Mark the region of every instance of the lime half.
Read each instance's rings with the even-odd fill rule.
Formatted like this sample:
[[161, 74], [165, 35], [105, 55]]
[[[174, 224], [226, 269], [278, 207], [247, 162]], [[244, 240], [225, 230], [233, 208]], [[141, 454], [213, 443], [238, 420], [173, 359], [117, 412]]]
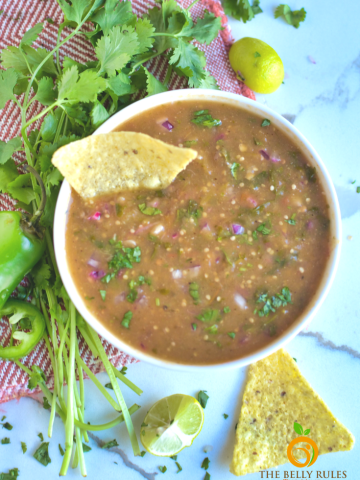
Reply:
[[186, 447], [190, 446], [203, 427], [204, 415], [203, 409], [197, 400], [191, 396], [180, 394], [174, 394], [160, 400], [153, 405], [147, 414], [141, 427], [141, 441], [145, 449], [150, 453], [157, 456], [172, 456], [176, 454]]

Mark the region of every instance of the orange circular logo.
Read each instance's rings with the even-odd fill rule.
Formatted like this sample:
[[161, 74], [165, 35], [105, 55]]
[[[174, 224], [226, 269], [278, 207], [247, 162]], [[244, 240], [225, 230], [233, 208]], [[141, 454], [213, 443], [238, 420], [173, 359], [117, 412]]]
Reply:
[[[295, 466], [301, 468], [310, 466], [314, 464], [318, 457], [318, 448], [315, 442], [311, 438], [304, 436], [300, 436], [291, 441], [287, 449], [287, 455], [290, 462]], [[304, 443], [308, 444], [304, 448], [300, 447], [295, 450], [302, 450], [306, 455], [306, 460], [304, 464], [295, 459], [292, 452], [294, 446], [299, 443]], [[312, 455], [310, 451], [312, 447]]]

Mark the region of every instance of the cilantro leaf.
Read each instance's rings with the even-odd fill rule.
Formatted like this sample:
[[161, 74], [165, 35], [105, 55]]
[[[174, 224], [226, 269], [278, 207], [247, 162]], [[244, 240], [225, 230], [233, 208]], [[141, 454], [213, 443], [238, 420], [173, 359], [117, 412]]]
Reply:
[[20, 42], [20, 46], [27, 45], [32, 45], [36, 40], [38, 36], [39, 36], [43, 29], [43, 23], [41, 23], [37, 24], [28, 30], [23, 36]]
[[155, 31], [154, 26], [150, 22], [148, 18], [139, 18], [135, 24], [135, 28], [137, 35], [139, 44], [137, 54], [143, 53], [151, 49], [154, 42], [155, 41], [152, 35]]
[[145, 203], [138, 205], [139, 210], [145, 215], [152, 216], [157, 215], [163, 213], [158, 208], [152, 207], [151, 206], [147, 207]]
[[116, 440], [116, 439], [113, 440], [108, 442], [104, 444], [101, 448], [103, 449], [107, 449], [118, 446], [119, 445], [117, 441]]
[[167, 467], [165, 466], [160, 466], [158, 467], [161, 473], [165, 473], [167, 471]]
[[39, 437], [41, 442], [43, 442], [44, 438], [42, 433], [39, 433], [38, 436]]
[[31, 390], [35, 388], [36, 388], [39, 383], [44, 383], [46, 382], [46, 378], [45, 374], [41, 368], [35, 365], [34, 364], [31, 368], [32, 370], [27, 387]]
[[221, 120], [215, 119], [213, 118], [211, 114], [209, 114], [209, 110], [202, 110], [194, 113], [194, 118], [190, 121], [193, 123], [198, 125], [207, 127], [209, 128], [219, 126], [222, 124]]
[[197, 88], [200, 86], [202, 80], [205, 76], [204, 68], [206, 64], [205, 56], [203, 52], [193, 45], [181, 39], [179, 39], [177, 47], [173, 51], [173, 53], [169, 60], [169, 63], [176, 66], [184, 74], [189, 78], [189, 86]]
[[79, 75], [76, 66], [74, 66], [64, 72], [59, 88], [59, 95], [58, 93], [59, 100], [65, 101], [65, 99], [70, 102], [95, 102], [97, 98], [97, 94], [106, 89], [107, 85], [106, 80], [98, 76], [96, 72], [92, 70], [86, 70]]
[[181, 465], [177, 462], [175, 462], [176, 465], [178, 469], [179, 470], [175, 473], [178, 473], [182, 471], [182, 469]]
[[199, 391], [198, 394], [198, 400], [203, 409], [205, 409], [208, 401], [209, 397], [206, 392], [207, 391]]
[[149, 96], [167, 91], [167, 88], [157, 79], [145, 68], [144, 69], [147, 79], [147, 96]]
[[201, 468], [205, 469], [206, 471], [209, 467], [210, 461], [208, 457], [206, 457], [203, 461], [201, 465]]
[[19, 475], [19, 469], [15, 468], [8, 471], [10, 472], [7, 473], [0, 473], [0, 480], [16, 480]]
[[[18, 74], [13, 68], [9, 68], [5, 71], [0, 70], [0, 109], [4, 108], [7, 101], [15, 98], [13, 93], [15, 85], [17, 84]], [[4, 64], [3, 53], [2, 55], [2, 60]]]
[[10, 140], [6, 142], [0, 140], [0, 164], [4, 164], [7, 162], [14, 152], [20, 149], [22, 145], [22, 141], [20, 137], [15, 137]]
[[95, 48], [96, 54], [100, 62], [100, 74], [106, 73], [110, 76], [115, 75], [116, 71], [120, 71], [130, 60], [133, 55], [138, 51], [139, 43], [137, 39], [137, 35], [133, 27], [125, 26], [123, 27], [117, 26], [110, 31], [108, 35], [101, 37]]
[[45, 288], [49, 286], [49, 284], [48, 280], [50, 279], [51, 273], [50, 267], [45, 258], [43, 257], [35, 266], [32, 270], [31, 273], [32, 280], [33, 280], [35, 285], [39, 288]]
[[28, 204], [35, 199], [35, 193], [33, 189], [30, 185], [31, 185], [30, 180], [30, 174], [21, 174], [16, 177], [12, 182], [8, 183], [7, 187], [7, 191], [13, 198], [25, 203]]
[[232, 176], [237, 180], [237, 172], [240, 167], [240, 164], [236, 162], [234, 162], [231, 166], [230, 168]]
[[[54, 90], [54, 84], [52, 78], [48, 77], [42, 77], [38, 83], [38, 88], [35, 99], [41, 103], [41, 104], [46, 106], [51, 105], [55, 102], [57, 94], [56, 90]], [[47, 116], [45, 119], [46, 120]]]
[[100, 27], [104, 35], [106, 36], [114, 26], [125, 25], [129, 25], [135, 16], [132, 11], [132, 7], [131, 2], [126, 0], [121, 2], [117, 0], [106, 0], [104, 7], [100, 9], [91, 17], [91, 21], [96, 22]]
[[57, 0], [66, 18], [66, 20], [75, 22], [78, 24], [80, 24], [87, 8], [89, 5], [89, 0], [73, 0], [71, 5], [65, 0]]
[[5, 437], [1, 440], [1, 444], [5, 445], [6, 444], [10, 444], [10, 438], [6, 437]]
[[276, 9], [274, 14], [275, 18], [283, 17], [284, 20], [290, 25], [291, 25], [296, 28], [299, 28], [301, 22], [305, 20], [307, 12], [306, 12], [304, 8], [302, 8], [299, 10], [292, 11], [290, 7], [286, 4], [280, 4]]
[[25, 442], [21, 442], [21, 446], [23, 454], [25, 454], [27, 450], [27, 446]]
[[195, 305], [199, 304], [200, 299], [199, 292], [199, 285], [195, 282], [191, 282], [189, 285], [189, 293], [192, 298], [193, 298], [194, 302]]
[[121, 72], [119, 74], [108, 79], [108, 84], [112, 91], [118, 96], [120, 96], [134, 93], [136, 90], [135, 86], [131, 84], [130, 78], [125, 74]]
[[219, 87], [216, 80], [208, 71], [204, 71], [204, 76], [201, 80], [200, 83], [199, 88], [214, 89], [219, 90]]
[[249, 0], [222, 0], [223, 7], [226, 14], [230, 15], [239, 20], [241, 20], [245, 23], [252, 20], [256, 14], [262, 13], [262, 9], [260, 7], [260, 0], [254, 0], [251, 7]]
[[133, 313], [130, 311], [129, 311], [125, 313], [122, 322], [121, 320], [121, 325], [125, 327], [125, 328], [129, 328], [131, 319], [132, 319]]
[[212, 13], [205, 10], [203, 19], [198, 19], [196, 24], [192, 27], [186, 26], [181, 32], [181, 36], [191, 36], [195, 38], [198, 42], [208, 45], [218, 36], [219, 31], [223, 29], [221, 25], [221, 18], [216, 16]]
[[110, 115], [106, 109], [100, 102], [96, 101], [91, 111], [90, 116], [91, 116], [92, 124], [95, 128], [97, 128], [108, 119]]
[[51, 462], [48, 451], [49, 442], [43, 442], [38, 448], [33, 455], [34, 458], [40, 463], [45, 466], [46, 466]]
[[202, 311], [202, 313], [196, 316], [197, 319], [203, 322], [215, 322], [218, 320], [220, 313], [221, 312], [217, 309], [212, 309], [208, 308], [208, 309]]
[[8, 422], [6, 422], [2, 424], [2, 428], [6, 428], [4, 429], [11, 431], [13, 428], [13, 426]]

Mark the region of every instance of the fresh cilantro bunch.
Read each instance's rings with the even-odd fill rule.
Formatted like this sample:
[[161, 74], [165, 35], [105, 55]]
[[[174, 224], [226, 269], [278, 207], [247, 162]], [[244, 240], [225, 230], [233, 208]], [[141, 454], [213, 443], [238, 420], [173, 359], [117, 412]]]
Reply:
[[[96, 426], [96, 430], [104, 430], [125, 421], [134, 453], [141, 454], [131, 418], [138, 405], [127, 408], [117, 378], [138, 394], [143, 392], [111, 365], [98, 336], [84, 321], [75, 309], [62, 284], [56, 263], [52, 239], [52, 231], [55, 205], [63, 177], [51, 162], [53, 153], [62, 146], [93, 133], [111, 115], [133, 102], [136, 94], [143, 92], [149, 96], [166, 90], [173, 71], [186, 78], [190, 87], [217, 88], [215, 80], [205, 69], [206, 63], [204, 54], [192, 41], [208, 44], [217, 36], [221, 26], [221, 19], [206, 11], [203, 18], [194, 23], [190, 14], [191, 8], [198, 0], [184, 10], [173, 0], [166, 0], [139, 19], [133, 12], [130, 1], [106, 0], [57, 0], [65, 16], [59, 27], [56, 45], [52, 51], [32, 46], [43, 30], [43, 24], [39, 23], [25, 33], [18, 47], [10, 46], [1, 52], [0, 89], [0, 110], [10, 100], [20, 109], [21, 123], [21, 134], [7, 142], [0, 141], [0, 192], [7, 192], [15, 202], [15, 206], [33, 214], [40, 205], [40, 190], [32, 174], [20, 174], [12, 157], [17, 152], [25, 154], [26, 162], [38, 171], [46, 188], [47, 202], [41, 222], [45, 230], [47, 252], [29, 274], [30, 288], [25, 295], [32, 293], [38, 308], [42, 309], [47, 325], [47, 333], [44, 337], [54, 373], [54, 391], [47, 390], [45, 376], [39, 367], [29, 369], [16, 359], [15, 363], [29, 375], [29, 388], [40, 387], [51, 408], [48, 435], [52, 435], [55, 413], [59, 415], [65, 426], [65, 450], [60, 475], [66, 475], [72, 457], [74, 467], [79, 464], [82, 475], [86, 476], [83, 441], [88, 442], [88, 424], [84, 423], [85, 394], [84, 389], [84, 372], [94, 381], [105, 398], [121, 416], [106, 424]], [[95, 357], [100, 359], [108, 375], [116, 398], [110, 397], [81, 358], [77, 335], [79, 331]], [[60, 51], [63, 45], [77, 35], [85, 36], [93, 47], [96, 59], [83, 64], [65, 56], [60, 62]], [[130, 268], [133, 262], [139, 262], [141, 252], [136, 249], [119, 249], [117, 256], [109, 267], [113, 269], [106, 279], [123, 266]], [[168, 62], [168, 70], [163, 84], [146, 69], [146, 62], [158, 56], [164, 57]], [[31, 106], [36, 99], [44, 108], [40, 113], [31, 116]], [[66, 26], [71, 32], [61, 41], [61, 35]], [[75, 366], [79, 377], [79, 392], [75, 380]], [[67, 394], [63, 390], [64, 380], [68, 385]], [[85, 23], [91, 24], [94, 29], [83, 28]], [[33, 124], [40, 120], [42, 125], [37, 129]]]

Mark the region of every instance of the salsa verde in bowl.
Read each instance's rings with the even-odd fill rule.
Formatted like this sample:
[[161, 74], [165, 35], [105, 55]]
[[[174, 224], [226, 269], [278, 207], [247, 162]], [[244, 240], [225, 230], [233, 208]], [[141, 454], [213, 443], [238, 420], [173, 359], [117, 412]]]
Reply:
[[227, 92], [199, 90], [181, 90], [169, 92], [144, 99], [114, 115], [95, 133], [103, 133], [115, 130], [141, 132], [168, 143], [196, 149], [199, 155], [166, 189], [159, 191], [143, 190], [107, 195], [86, 200], [80, 198], [65, 181], [61, 189], [55, 215], [55, 252], [64, 285], [80, 313], [97, 331], [113, 344], [138, 358], [161, 365], [182, 368], [213, 366], [243, 366], [268, 355], [291, 339], [315, 314], [330, 287], [339, 260], [340, 216], [335, 192], [327, 171], [315, 151], [296, 129], [279, 115], [252, 101]]

